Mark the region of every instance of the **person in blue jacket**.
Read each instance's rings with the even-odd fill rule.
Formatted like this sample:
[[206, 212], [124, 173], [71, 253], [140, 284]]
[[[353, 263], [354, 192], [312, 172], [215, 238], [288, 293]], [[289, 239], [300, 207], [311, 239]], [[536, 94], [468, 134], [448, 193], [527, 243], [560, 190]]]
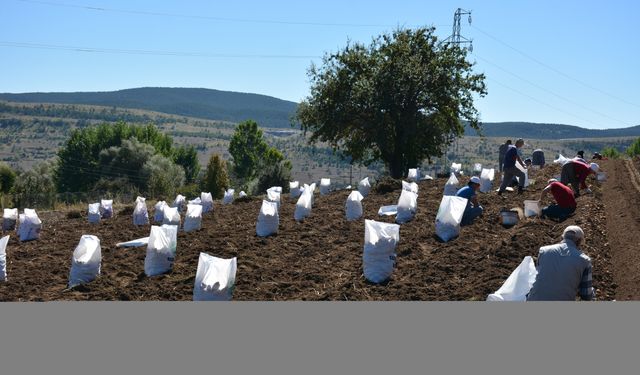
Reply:
[[481, 182], [479, 176], [473, 176], [467, 185], [457, 191], [456, 196], [468, 199], [467, 205], [464, 212], [461, 223], [462, 226], [472, 224], [476, 217], [480, 216], [483, 212], [483, 208], [479, 204], [477, 198], [477, 191], [479, 190]]

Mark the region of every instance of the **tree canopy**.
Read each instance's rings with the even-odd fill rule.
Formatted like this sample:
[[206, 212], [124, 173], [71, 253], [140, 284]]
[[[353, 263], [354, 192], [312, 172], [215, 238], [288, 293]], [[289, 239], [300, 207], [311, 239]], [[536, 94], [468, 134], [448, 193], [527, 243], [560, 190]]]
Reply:
[[463, 119], [473, 128], [480, 129], [479, 114], [473, 105], [473, 94], [485, 96], [484, 74], [472, 74], [473, 64], [467, 61], [465, 49], [440, 43], [434, 34], [434, 28], [420, 28], [415, 30], [401, 29], [375, 38], [369, 46], [358, 43], [350, 43], [340, 52], [324, 55], [322, 66], [312, 65], [308, 72], [311, 82], [311, 94], [299, 105], [296, 117], [304, 131], [312, 133], [309, 142], [325, 142], [352, 158], [354, 163], [368, 165], [376, 161], [383, 161], [394, 179], [403, 176], [407, 170], [420, 164], [423, 160], [441, 156], [452, 141], [464, 133]]

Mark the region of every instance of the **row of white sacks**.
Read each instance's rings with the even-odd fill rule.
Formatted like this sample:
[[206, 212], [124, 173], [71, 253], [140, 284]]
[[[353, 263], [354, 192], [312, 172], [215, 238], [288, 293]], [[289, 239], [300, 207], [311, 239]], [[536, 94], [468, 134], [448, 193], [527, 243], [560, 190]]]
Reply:
[[16, 230], [21, 241], [35, 240], [39, 238], [42, 226], [42, 222], [34, 209], [25, 208], [22, 214], [19, 214], [18, 208], [11, 209], [5, 208], [3, 213], [2, 230], [5, 231], [11, 231]]

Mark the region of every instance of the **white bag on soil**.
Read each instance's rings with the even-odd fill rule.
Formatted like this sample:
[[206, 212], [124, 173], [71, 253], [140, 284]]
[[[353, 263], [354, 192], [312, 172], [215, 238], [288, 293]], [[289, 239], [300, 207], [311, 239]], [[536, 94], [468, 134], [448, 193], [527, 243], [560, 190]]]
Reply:
[[5, 236], [0, 239], [0, 281], [5, 281], [7, 280], [6, 269], [6, 249], [9, 239], [9, 235]]
[[483, 193], [487, 193], [491, 190], [492, 186], [492, 182], [494, 178], [495, 174], [495, 171], [492, 167], [492, 169], [482, 169], [482, 171], [480, 175], [480, 178], [481, 182], [479, 190]]
[[162, 222], [164, 219], [164, 208], [168, 207], [168, 206], [165, 201], [160, 201], [155, 204], [154, 209], [154, 221], [157, 222]]
[[529, 186], [528, 169], [524, 168], [518, 163], [516, 163], [516, 167], [521, 171], [523, 172], [525, 176], [524, 179], [524, 187], [528, 187]]
[[399, 225], [379, 222], [371, 220], [365, 220], [365, 239], [363, 255], [363, 270], [365, 278], [374, 283], [380, 283], [388, 279], [391, 275], [396, 264], [396, 257], [395, 250], [396, 246], [399, 241]]
[[417, 196], [419, 188], [416, 182], [410, 182], [402, 181], [402, 186], [403, 190], [404, 190], [415, 193]]
[[280, 187], [275, 187], [275, 186], [268, 189], [267, 190], [267, 197], [268, 201], [276, 203], [278, 208], [280, 207], [281, 196], [282, 188]]
[[214, 257], [208, 254], [201, 252], [199, 258], [195, 280], [193, 294], [193, 301], [227, 301], [231, 300], [235, 284], [235, 280], [237, 267], [237, 258], [225, 259]]
[[306, 217], [310, 215], [312, 207], [313, 201], [313, 192], [315, 189], [315, 182], [310, 185], [304, 184], [304, 190], [296, 203], [296, 207], [294, 213], [294, 219], [297, 221], [302, 221]]
[[275, 202], [264, 200], [263, 199], [261, 208], [258, 217], [256, 227], [256, 234], [261, 237], [265, 237], [277, 233], [279, 224], [278, 204]]
[[177, 243], [177, 238], [178, 226], [172, 225], [164, 225], [160, 226], [151, 226], [151, 228], [144, 265], [145, 275], [152, 276], [162, 274], [168, 272], [172, 268], [175, 258]]
[[83, 235], [73, 253], [71, 263], [68, 286], [70, 288], [77, 285], [87, 283], [93, 280], [100, 274], [101, 262], [101, 250], [100, 241], [97, 236], [89, 235]]
[[379, 208], [378, 215], [381, 216], [392, 216], [397, 214], [397, 205], [390, 205], [386, 206], [382, 206]]
[[435, 227], [436, 235], [444, 241], [446, 242], [459, 235], [460, 229], [460, 225], [465, 208], [468, 200], [465, 198], [454, 196], [443, 196], [436, 218]]
[[452, 173], [459, 174], [461, 173], [461, 163], [457, 163], [453, 162], [451, 165], [450, 169]]
[[329, 194], [330, 190], [331, 183], [329, 178], [322, 178], [320, 182], [320, 187], [319, 187], [321, 196], [322, 195], [326, 195]]
[[537, 271], [533, 260], [531, 256], [526, 256], [521, 263], [510, 275], [501, 287], [494, 293], [488, 295], [487, 301], [525, 301], [526, 297], [535, 281], [537, 275]]
[[113, 217], [113, 200], [101, 200], [100, 205], [100, 209], [101, 219], [105, 219]]
[[198, 205], [202, 205], [202, 201], [201, 201], [200, 197], [198, 197], [192, 200], [188, 200], [187, 203], [187, 204]]
[[24, 208], [24, 214], [19, 214], [19, 226], [18, 233], [21, 241], [25, 241], [34, 240], [38, 239], [41, 231], [42, 223], [37, 214], [35, 210]]
[[180, 213], [179, 212], [177, 207], [168, 207], [168, 206], [163, 209], [163, 225], [174, 225], [179, 226], [181, 221]]
[[212, 194], [209, 192], [201, 192], [201, 198], [200, 196], [201, 203], [203, 207], [203, 213], [205, 213], [213, 211], [213, 201]]
[[178, 208], [179, 212], [183, 210], [186, 203], [186, 197], [180, 194], [178, 194], [174, 200], [171, 206], [171, 207]]
[[93, 203], [88, 205], [88, 222], [94, 224], [99, 223], [101, 219], [100, 207], [100, 203]]
[[19, 217], [19, 213], [17, 208], [11, 209], [5, 208], [3, 213], [3, 217], [2, 230], [5, 231], [10, 231], [15, 230], [17, 221]]
[[570, 159], [565, 157], [561, 154], [559, 154], [558, 158], [553, 161], [555, 163], [559, 163], [557, 164], [563, 165], [572, 160]]
[[363, 195], [358, 191], [352, 191], [348, 197], [345, 204], [346, 218], [348, 221], [357, 220], [362, 216], [363, 212], [362, 203]]
[[358, 184], [358, 190], [363, 197], [365, 197], [369, 194], [371, 187], [368, 177], [363, 178]]
[[290, 192], [290, 197], [293, 199], [298, 199], [302, 192], [300, 188], [299, 181], [292, 181], [294, 182], [289, 182]]
[[239, 196], [240, 198], [247, 197], [247, 195], [244, 191], [240, 191]]
[[476, 175], [481, 173], [482, 169], [482, 164], [480, 163], [474, 163], [474, 166], [473, 171]]
[[183, 228], [185, 232], [189, 232], [201, 229], [202, 216], [202, 212], [203, 208], [202, 205], [194, 204], [187, 204], [187, 210], [184, 222]]
[[149, 241], [149, 237], [143, 237], [145, 238], [141, 238], [129, 241], [117, 243], [115, 247], [136, 247], [147, 246]]
[[138, 196], [136, 202], [133, 214], [133, 225], [145, 225], [149, 224], [148, 210], [146, 204], [146, 198]]
[[397, 209], [396, 223], [401, 224], [405, 223], [413, 219], [417, 209], [417, 194], [413, 192], [403, 189], [398, 202]]
[[459, 182], [457, 178], [453, 172], [452, 172], [450, 177], [446, 183], [444, 189], [444, 196], [455, 196], [458, 190], [458, 184]]
[[223, 200], [223, 204], [230, 204], [232, 203], [234, 199], [234, 195], [235, 191], [234, 189], [228, 189], [224, 194]]
[[417, 168], [410, 168], [408, 171], [407, 180], [411, 182], [418, 181], [419, 181], [420, 176], [419, 175], [419, 169]]

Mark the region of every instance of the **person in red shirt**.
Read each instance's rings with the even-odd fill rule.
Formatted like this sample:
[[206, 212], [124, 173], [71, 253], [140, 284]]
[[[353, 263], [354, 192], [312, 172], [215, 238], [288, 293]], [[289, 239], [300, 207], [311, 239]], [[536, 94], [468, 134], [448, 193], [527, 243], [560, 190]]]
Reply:
[[580, 188], [585, 189], [588, 194], [592, 191], [586, 185], [585, 181], [589, 174], [595, 174], [598, 172], [599, 168], [598, 164], [594, 163], [588, 164], [575, 160], [570, 160], [562, 166], [560, 182], [565, 185], [571, 184], [575, 197], [580, 196]]
[[541, 209], [541, 217], [548, 217], [563, 220], [574, 213], [577, 205], [574, 196], [573, 191], [567, 186], [559, 182], [555, 179], [550, 179], [547, 186], [543, 190], [540, 197], [540, 201], [541, 203], [549, 191], [557, 202]]

